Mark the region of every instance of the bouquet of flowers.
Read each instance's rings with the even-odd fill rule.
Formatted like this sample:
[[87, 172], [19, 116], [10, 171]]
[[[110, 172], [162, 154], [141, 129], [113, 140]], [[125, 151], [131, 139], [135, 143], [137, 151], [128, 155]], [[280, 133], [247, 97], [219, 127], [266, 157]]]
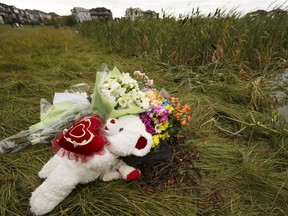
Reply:
[[191, 107], [186, 104], [182, 106], [177, 98], [169, 96], [165, 89], [158, 91], [153, 85], [153, 80], [149, 78], [146, 74], [139, 71], [134, 72], [135, 79], [130, 76], [129, 73], [121, 73], [116, 67], [110, 72], [105, 65], [96, 75], [96, 82], [94, 92], [92, 99], [92, 108], [93, 112], [98, 114], [106, 119], [113, 118], [128, 114], [140, 114], [140, 117], [145, 125], [147, 131], [153, 135], [154, 142], [152, 147], [156, 147], [170, 136], [178, 134], [181, 128], [191, 121]]
[[94, 92], [92, 98], [92, 107], [93, 113], [96, 113], [103, 117], [104, 119], [113, 118], [128, 114], [137, 114], [143, 112], [149, 108], [149, 99], [144, 92], [140, 88], [137, 81], [130, 76], [129, 73], [122, 73], [115, 67], [111, 72], [105, 68], [97, 72], [95, 85]]
[[127, 164], [134, 167], [140, 167], [144, 165], [152, 165], [162, 161], [168, 160], [172, 158], [172, 152], [168, 141], [166, 140], [170, 137], [178, 134], [182, 127], [188, 124], [187, 123], [191, 121], [191, 107], [186, 104], [182, 106], [178, 98], [170, 97], [166, 90], [162, 89], [159, 91], [154, 87], [153, 82], [146, 74], [139, 71], [135, 71], [134, 74], [135, 78], [138, 82], [138, 86], [144, 93], [145, 91], [145, 95], [149, 100], [149, 108], [139, 114], [141, 119], [145, 125], [147, 132], [152, 133], [153, 139], [152, 150], [145, 156], [140, 158], [133, 156], [128, 156], [121, 159]]
[[[159, 150], [160, 143], [171, 136], [178, 134], [181, 128], [187, 124], [191, 119], [191, 109], [189, 105], [182, 106], [177, 98], [169, 96], [167, 92], [163, 89], [159, 91], [153, 86], [153, 80], [140, 71], [134, 71], [135, 79], [131, 77], [129, 73], [121, 73], [116, 67], [111, 71], [104, 64], [96, 74], [96, 80], [93, 93], [91, 96], [91, 105], [87, 99], [88, 95], [86, 93], [87, 88], [86, 84], [79, 84], [71, 87], [71, 90], [55, 94], [53, 105], [49, 104], [43, 108], [43, 113], [41, 107], [41, 122], [31, 126], [28, 130], [24, 131], [0, 141], [0, 153], [16, 152], [24, 148], [29, 145], [40, 143], [49, 143], [49, 139], [54, 136], [57, 131], [66, 127], [76, 119], [84, 115], [92, 113], [100, 115], [103, 119], [116, 118], [124, 115], [133, 114], [139, 114], [146, 127], [147, 132], [152, 134], [154, 139], [153, 148]], [[42, 99], [41, 106], [47, 103]]]
[[71, 124], [77, 119], [82, 116], [89, 114], [92, 112], [87, 93], [89, 85], [83, 83], [79, 83], [74, 85], [62, 92], [55, 93], [54, 96], [53, 104], [50, 104], [47, 100], [42, 98], [40, 101], [40, 122], [30, 126], [29, 129], [21, 131], [18, 133], [4, 139], [0, 141], [0, 153], [15, 153], [27, 147], [28, 146], [43, 143], [50, 143], [50, 142], [58, 131], [62, 130]]
[[152, 133], [154, 141], [152, 145], [153, 148], [158, 147], [161, 141], [165, 140], [170, 136], [178, 134], [182, 127], [191, 121], [191, 107], [186, 103], [183, 107], [180, 103], [178, 98], [174, 97], [170, 97], [165, 88], [160, 91], [152, 87], [153, 85], [153, 80], [150, 80], [148, 76], [143, 73], [139, 71], [135, 71], [134, 74], [139, 77], [143, 84], [142, 85], [146, 87], [146, 95], [149, 99], [150, 103], [148, 110], [140, 114], [140, 118], [141, 118], [146, 127], [147, 132]]
[[157, 147], [161, 141], [165, 140], [172, 135], [178, 134], [181, 128], [191, 121], [191, 114], [190, 116], [191, 107], [188, 105], [182, 106], [179, 102], [178, 98], [172, 97], [168, 97], [164, 94], [163, 91], [157, 92], [154, 91], [149, 93], [151, 100], [151, 105], [149, 109], [145, 112], [140, 114], [140, 117], [146, 126], [146, 130], [153, 135], [154, 143], [153, 141], [152, 147]]

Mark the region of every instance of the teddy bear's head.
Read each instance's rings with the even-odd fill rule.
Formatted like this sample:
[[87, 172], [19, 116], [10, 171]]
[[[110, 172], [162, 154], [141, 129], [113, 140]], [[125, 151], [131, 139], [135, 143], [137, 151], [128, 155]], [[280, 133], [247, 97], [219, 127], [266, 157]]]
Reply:
[[143, 156], [147, 154], [150, 150], [152, 145], [153, 139], [150, 133], [146, 132], [146, 128], [144, 124], [140, 119], [139, 115], [125, 115], [117, 119], [113, 118], [106, 120], [105, 131], [107, 135], [107, 138], [110, 143], [107, 147], [112, 153], [118, 156], [129, 156], [127, 155]]

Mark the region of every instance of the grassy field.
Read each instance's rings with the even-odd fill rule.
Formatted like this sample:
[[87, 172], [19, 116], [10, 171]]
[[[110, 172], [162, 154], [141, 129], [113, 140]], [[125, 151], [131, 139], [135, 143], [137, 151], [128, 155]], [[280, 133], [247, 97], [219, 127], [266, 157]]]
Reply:
[[[233, 17], [225, 19], [214, 17], [197, 29], [189, 40], [190, 28], [194, 21], [179, 24], [172, 17], [162, 21], [144, 22], [140, 31], [141, 22], [131, 23], [122, 21], [109, 23], [105, 26], [90, 24], [76, 29], [57, 29], [45, 27], [13, 29], [7, 26], [0, 26], [0, 140], [26, 129], [31, 125], [39, 121], [40, 99], [44, 98], [51, 102], [55, 91], [63, 91], [71, 85], [84, 82], [90, 85], [92, 93], [96, 71], [103, 62], [111, 68], [116, 65], [121, 71], [130, 72], [141, 70], [155, 80], [156, 87], [163, 87], [193, 108], [192, 122], [182, 133], [186, 140], [180, 145], [199, 156], [192, 162], [198, 168], [201, 175], [193, 186], [184, 182], [172, 185], [163, 190], [150, 191], [140, 186], [138, 181], [129, 183], [120, 180], [109, 183], [97, 181], [84, 185], [80, 185], [49, 215], [215, 215], [288, 215], [288, 209], [288, 154], [287, 143], [288, 133], [284, 123], [275, 124], [276, 118], [280, 117], [270, 96], [273, 90], [287, 90], [270, 81], [287, 67], [287, 54], [286, 23], [277, 21], [283, 30], [277, 30], [273, 20], [262, 23], [260, 19], [255, 23], [266, 28], [256, 29], [252, 39], [249, 35], [254, 27], [249, 28], [250, 22]], [[0, 215], [29, 215], [29, 198], [33, 190], [42, 182], [36, 175], [42, 166], [53, 154], [50, 145], [35, 145], [15, 154], [3, 154], [0, 158]], [[203, 34], [211, 34], [208, 29], [216, 24], [222, 28], [214, 29], [219, 37], [207, 37], [204, 44]], [[268, 29], [272, 32], [267, 41], [257, 35]], [[160, 27], [170, 26], [173, 33], [167, 31], [157, 32]], [[223, 46], [223, 55], [215, 59], [215, 50], [221, 50]], [[180, 172], [189, 172], [189, 168], [182, 166]], [[127, 35], [138, 39], [142, 34], [141, 40], [130, 40]], [[241, 27], [241, 37], [236, 34]], [[148, 37], [154, 37], [155, 41]]]

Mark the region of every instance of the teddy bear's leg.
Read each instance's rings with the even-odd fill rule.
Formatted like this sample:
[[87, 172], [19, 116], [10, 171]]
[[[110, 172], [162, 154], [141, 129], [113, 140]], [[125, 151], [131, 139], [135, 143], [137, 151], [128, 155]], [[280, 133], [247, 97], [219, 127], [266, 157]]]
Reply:
[[63, 159], [59, 156], [56, 154], [46, 163], [38, 174], [39, 177], [45, 179], [43, 178], [47, 178], [54, 169], [61, 163]]
[[110, 181], [118, 179], [122, 177], [118, 171], [109, 171], [111, 172], [107, 172], [100, 176], [100, 178], [104, 181]]
[[124, 163], [125, 162], [121, 162], [123, 163], [118, 169], [118, 171], [122, 177], [124, 179], [128, 181], [133, 181], [138, 179], [141, 173], [140, 170], [137, 169]]
[[67, 197], [79, 182], [78, 175], [73, 171], [76, 169], [70, 169], [73, 167], [67, 167], [64, 162], [55, 168], [47, 178], [32, 194], [30, 200], [31, 212], [37, 215], [42, 215], [48, 213], [54, 209], [57, 205]]

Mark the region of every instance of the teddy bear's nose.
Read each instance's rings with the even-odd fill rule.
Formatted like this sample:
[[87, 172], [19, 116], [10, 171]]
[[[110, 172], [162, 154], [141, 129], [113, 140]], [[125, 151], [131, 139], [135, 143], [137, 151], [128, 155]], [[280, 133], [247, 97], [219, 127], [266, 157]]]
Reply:
[[135, 147], [140, 150], [145, 148], [147, 144], [147, 139], [145, 137], [141, 136], [138, 140]]

